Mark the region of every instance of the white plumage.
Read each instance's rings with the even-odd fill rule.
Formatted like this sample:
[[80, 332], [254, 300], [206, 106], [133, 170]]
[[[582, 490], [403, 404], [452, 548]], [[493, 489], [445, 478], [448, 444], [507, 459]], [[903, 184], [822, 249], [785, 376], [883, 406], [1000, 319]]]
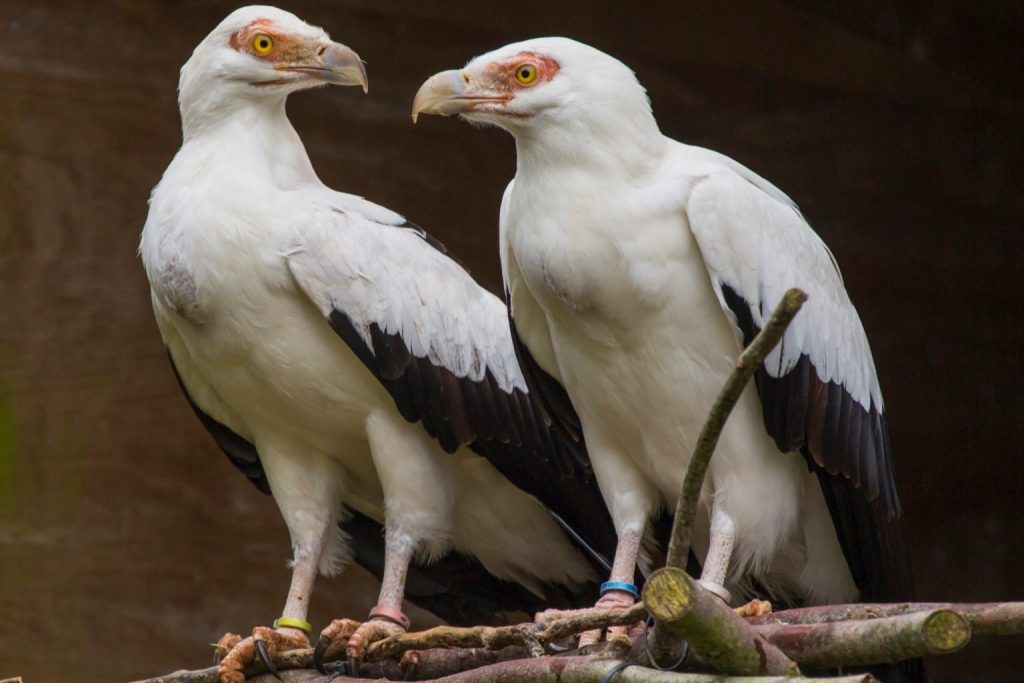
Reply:
[[[588, 451], [620, 539], [611, 579], [631, 582], [641, 535], [658, 510], [673, 509], [696, 437], [743, 344], [758, 329], [789, 287], [804, 288], [810, 299], [733, 411], [710, 467], [695, 542], [705, 584], [729, 599], [722, 585], [745, 594], [758, 585], [780, 599], [813, 602], [908, 598], [909, 584], [879, 387], [866, 336], [830, 253], [785, 194], [742, 165], [716, 152], [679, 143], [660, 134], [644, 90], [626, 65], [592, 48], [564, 38], [543, 38], [510, 45], [470, 61], [463, 70], [438, 73], [424, 84], [414, 102], [413, 113], [459, 113], [470, 121], [496, 125], [510, 132], [517, 141], [517, 171], [503, 198], [500, 215], [501, 259], [515, 328], [527, 354], [568, 392], [585, 434]], [[602, 604], [630, 602], [627, 596], [611, 593]]]
[[[221, 445], [257, 484], [268, 482], [290, 532], [294, 554], [293, 581], [282, 616], [304, 621], [315, 573], [337, 574], [351, 555], [344, 534], [336, 530], [347, 506], [386, 524], [386, 558], [380, 604], [397, 611], [401, 606], [407, 565], [414, 553], [435, 558], [452, 548], [476, 557], [497, 577], [517, 581], [540, 593], [544, 583], [575, 587], [593, 578], [594, 572], [537, 500], [507, 482], [488, 461], [462, 447], [447, 454], [423, 428], [402, 417], [372, 363], [384, 361], [370, 336], [374, 324], [432, 367], [468, 382], [480, 381], [488, 369], [501, 391], [526, 390], [513, 350], [505, 306], [395, 213], [360, 198], [330, 190], [317, 179], [302, 144], [284, 113], [288, 93], [327, 82], [358, 84], [363, 78], [357, 56], [289, 13], [265, 6], [235, 11], [202, 42], [182, 70], [180, 88], [184, 143], [153, 192], [140, 246], [160, 330], [188, 396]], [[348, 316], [365, 345], [340, 337], [331, 315]], [[253, 51], [262, 35], [290, 49], [276, 60]], [[373, 620], [358, 631], [362, 643], [393, 630], [394, 625]], [[231, 449], [240, 442], [259, 454], [234, 456]], [[283, 638], [303, 639], [298, 631], [282, 627]], [[222, 667], [221, 676], [236, 681], [241, 674]]]

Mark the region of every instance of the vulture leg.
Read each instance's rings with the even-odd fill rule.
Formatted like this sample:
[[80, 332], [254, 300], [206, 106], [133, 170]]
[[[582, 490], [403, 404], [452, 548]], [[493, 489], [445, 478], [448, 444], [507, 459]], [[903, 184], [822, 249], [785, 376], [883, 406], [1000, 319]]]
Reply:
[[388, 637], [403, 634], [411, 623], [401, 610], [404, 594], [406, 578], [414, 544], [403, 534], [397, 533], [389, 529], [386, 533], [385, 548], [385, 564], [378, 604], [370, 610], [370, 619], [362, 624], [348, 619], [334, 620], [321, 634], [314, 652], [314, 666], [323, 673], [325, 658], [334, 659], [337, 647], [332, 648], [332, 644], [344, 643], [349, 664], [348, 671], [354, 676], [369, 644]]
[[700, 582], [705, 588], [719, 597], [728, 605], [731, 601], [731, 593], [724, 587], [735, 539], [735, 526], [731, 517], [722, 509], [721, 505], [714, 503], [712, 509], [709, 547], [701, 575]]
[[412, 557], [412, 544], [406, 537], [393, 540], [396, 535], [389, 530], [385, 542], [385, 564], [378, 604], [370, 612], [370, 619], [362, 624], [348, 640], [346, 651], [350, 664], [350, 671], [357, 671], [356, 665], [362, 660], [367, 646], [378, 640], [406, 632], [410, 624], [408, 617], [401, 611], [408, 568]]
[[[637, 558], [643, 535], [642, 527], [637, 530], [620, 533], [609, 581], [632, 584], [636, 570]], [[601, 609], [628, 608], [635, 604], [636, 597], [626, 590], [605, 590], [594, 606]], [[601, 638], [602, 630], [592, 630], [582, 634], [579, 641], [579, 647], [596, 644]], [[608, 629], [608, 638], [627, 634], [628, 626], [619, 626]]]
[[[306, 620], [310, 597], [330, 530], [335, 525], [332, 515], [325, 513], [330, 507], [317, 508], [316, 501], [311, 498], [296, 502], [282, 493], [277, 499], [291, 534], [294, 548], [292, 579], [284, 608], [273, 628], [259, 626], [253, 629], [250, 637], [243, 639], [228, 633], [218, 642], [218, 652], [227, 652], [218, 665], [218, 678], [223, 683], [244, 683], [244, 669], [258, 659], [276, 676], [270, 660], [275, 652], [309, 647], [308, 633], [311, 627]], [[268, 468], [273, 486], [273, 475], [285, 472]], [[276, 480], [284, 482], [283, 477]]]
[[[225, 634], [218, 643], [217, 651], [226, 653], [218, 664], [218, 678], [224, 683], [244, 683], [244, 669], [259, 658], [273, 675], [278, 676], [270, 660], [275, 652], [310, 647], [306, 632], [300, 628], [289, 626], [280, 626], [273, 628], [258, 626], [253, 629], [250, 637], [243, 639], [233, 634]], [[305, 623], [309, 600], [317, 570], [323, 542], [323, 537], [311, 550], [296, 549], [291, 585], [282, 616], [282, 620], [290, 620], [294, 623]]]

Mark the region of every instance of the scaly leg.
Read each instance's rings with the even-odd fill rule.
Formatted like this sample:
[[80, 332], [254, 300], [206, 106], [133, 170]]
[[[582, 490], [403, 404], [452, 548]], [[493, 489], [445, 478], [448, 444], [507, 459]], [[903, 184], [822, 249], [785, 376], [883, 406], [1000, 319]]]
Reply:
[[[731, 595], [724, 585], [735, 540], [735, 527], [732, 518], [717, 505], [713, 505], [709, 547], [701, 576], [700, 582], [705, 588], [719, 597], [728, 605], [731, 601]], [[771, 613], [772, 607], [771, 602], [755, 599], [733, 610], [742, 617], [758, 616]]]
[[[271, 659], [276, 652], [309, 647], [307, 632], [299, 627], [281, 626], [275, 629], [260, 626], [254, 628], [250, 637], [244, 639], [234, 634], [226, 633], [217, 643], [217, 653], [226, 653], [218, 664], [218, 677], [224, 683], [244, 683], [244, 668], [259, 658], [276, 677]], [[305, 547], [296, 547], [294, 555], [294, 564], [291, 583], [282, 617], [304, 623], [308, 613], [309, 600], [317, 573], [321, 554], [325, 543], [327, 524], [314, 542]]]
[[[615, 556], [609, 581], [616, 582], [633, 583], [639, 549], [642, 540], [643, 532], [642, 528], [635, 531], [628, 531], [619, 535]], [[604, 609], [619, 608], [627, 608], [635, 604], [635, 597], [627, 591], [615, 590], [609, 590], [602, 595], [596, 603], [595, 607]], [[579, 647], [595, 644], [601, 640], [602, 630], [592, 630], [584, 633], [580, 636]], [[628, 626], [611, 627], [608, 631], [608, 638], [627, 633]]]
[[731, 601], [731, 594], [725, 587], [725, 583], [731, 556], [735, 540], [735, 528], [733, 520], [718, 504], [714, 502], [712, 509], [709, 547], [701, 575], [700, 582], [704, 587], [722, 599], [728, 605]]
[[335, 620], [322, 632], [314, 653], [314, 664], [322, 671], [325, 658], [330, 659], [337, 655], [337, 647], [332, 648], [333, 643], [344, 643], [346, 655], [349, 661], [349, 675], [355, 675], [369, 645], [384, 638], [404, 633], [409, 628], [409, 620], [401, 611], [408, 568], [413, 552], [414, 542], [405, 535], [387, 530], [385, 542], [385, 564], [378, 604], [371, 611], [369, 620], [361, 624], [347, 619]]

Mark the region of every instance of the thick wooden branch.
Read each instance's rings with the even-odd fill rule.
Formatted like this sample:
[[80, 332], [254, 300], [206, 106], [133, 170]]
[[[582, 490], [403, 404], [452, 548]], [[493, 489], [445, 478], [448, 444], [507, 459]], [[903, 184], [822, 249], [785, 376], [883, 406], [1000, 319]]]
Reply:
[[781, 339], [786, 329], [807, 299], [807, 294], [801, 290], [795, 288], [788, 290], [765, 326], [740, 356], [732, 373], [720, 392], [698, 437], [677, 503], [671, 538], [666, 557], [666, 567], [684, 567], [690, 548], [691, 530], [708, 465], [726, 421], [749, 381], [766, 357]]
[[928, 655], [948, 654], [963, 648], [971, 638], [971, 628], [967, 619], [951, 610], [939, 609], [867, 620], [853, 620], [811, 624], [766, 624], [755, 627], [758, 633], [776, 645], [802, 667], [817, 668], [844, 666], [857, 666], [909, 660]]
[[[490, 683], [499, 679], [503, 683], [534, 683], [552, 681], [563, 683], [599, 683], [609, 671], [619, 665], [621, 661], [586, 657], [542, 657], [503, 663], [440, 679], [434, 683]], [[635, 665], [626, 667], [615, 674], [613, 683], [807, 683], [815, 679], [779, 676], [755, 677], [734, 677], [717, 674], [703, 674], [666, 672]], [[828, 679], [828, 683], [866, 683], [873, 680], [868, 674], [834, 679]], [[824, 683], [826, 679], [816, 679]]]
[[[359, 668], [360, 679], [421, 680], [431, 680], [477, 668], [511, 660], [530, 657], [525, 647], [511, 647], [495, 650], [468, 648], [423, 650], [401, 661], [389, 660], [377, 662], [364, 662]], [[313, 668], [313, 650], [308, 648], [277, 653], [273, 655], [273, 661], [287, 682], [300, 675], [292, 672], [303, 671], [301, 680], [305, 681]], [[199, 670], [177, 672], [135, 683], [218, 683], [217, 666]], [[246, 670], [246, 680], [252, 683], [263, 680], [266, 669], [257, 663]], [[355, 680], [338, 676], [334, 681]], [[315, 680], [320, 680], [316, 672], [312, 671]], [[267, 674], [267, 682], [275, 680]]]
[[[439, 653], [459, 652], [459, 650], [420, 652], [423, 659], [412, 671], [401, 671], [395, 662], [377, 663], [389, 665], [387, 670], [364, 664], [360, 671], [360, 678], [330, 674], [325, 676], [311, 669], [281, 670], [281, 676], [285, 683], [363, 683], [368, 679], [431, 681], [435, 683], [488, 683], [497, 680], [507, 683], [535, 683], [539, 681], [558, 681], [562, 683], [599, 683], [608, 672], [620, 664], [621, 660], [603, 658], [599, 656], [551, 656], [505, 660], [440, 677], [423, 668], [423, 662]], [[735, 677], [712, 674], [664, 672], [635, 665], [619, 670], [613, 678], [615, 683], [868, 683], [873, 680], [868, 674], [824, 679], [777, 676]], [[217, 683], [216, 666], [203, 670], [177, 673], [148, 680], [144, 683]], [[276, 683], [274, 678], [265, 673], [253, 673], [246, 679], [250, 683]], [[288, 662], [279, 656], [274, 660], [280, 667]], [[308, 649], [294, 653], [310, 653]], [[312, 655], [302, 654], [303, 659]]]
[[769, 624], [819, 624], [850, 620], [866, 620], [901, 615], [930, 610], [943, 609], [953, 610], [966, 618], [971, 627], [972, 635], [983, 636], [1016, 635], [1024, 634], [1024, 602], [998, 602], [994, 603], [869, 603], [816, 606], [782, 611], [747, 619], [748, 623], [756, 625]]
[[[957, 651], [970, 635], [1008, 635], [1024, 633], [1024, 602], [999, 603], [877, 603], [822, 606], [786, 610], [744, 620], [762, 636], [803, 667], [851, 666]], [[433, 680], [514, 660], [531, 658], [528, 646], [520, 645], [495, 650], [482, 647], [442, 649], [402, 649], [403, 659], [364, 662], [359, 671], [362, 679]], [[569, 634], [601, 626], [631, 623], [643, 617], [643, 602], [629, 611], [589, 610], [565, 613], [552, 612], [549, 619], [538, 624], [522, 624], [523, 632], [538, 632], [547, 643]], [[313, 666], [311, 649], [277, 653], [273, 659], [288, 683], [316, 683], [322, 679], [308, 670]], [[216, 683], [216, 667], [194, 671], [182, 671], [150, 679], [143, 683]], [[253, 683], [271, 683], [271, 679], [262, 677], [263, 668], [255, 666], [246, 671]], [[463, 629], [477, 634], [477, 643], [482, 643], [481, 629]], [[633, 680], [639, 666], [623, 680]], [[542, 667], [532, 673], [555, 672]], [[754, 681], [775, 679], [716, 679]], [[488, 669], [491, 676], [504, 670]], [[868, 680], [859, 677], [833, 680]], [[707, 678], [690, 678], [681, 680], [703, 681]], [[609, 656], [605, 652], [597, 657], [603, 660]], [[351, 679], [335, 678], [338, 683]], [[893, 642], [903, 643], [894, 649]], [[487, 680], [465, 678], [459, 680]]]
[[797, 666], [780, 650], [760, 635], [719, 598], [705, 590], [682, 570], [675, 567], [666, 567], [655, 572], [648, 580], [643, 591], [644, 603], [659, 629], [687, 642], [701, 663], [723, 673], [751, 675], [759, 674], [790, 675], [797, 673]]

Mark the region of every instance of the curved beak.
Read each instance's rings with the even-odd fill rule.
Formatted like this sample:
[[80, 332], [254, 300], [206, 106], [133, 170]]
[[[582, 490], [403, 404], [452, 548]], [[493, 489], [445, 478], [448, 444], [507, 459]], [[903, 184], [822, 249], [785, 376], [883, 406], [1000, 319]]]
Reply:
[[421, 113], [445, 116], [470, 112], [485, 104], [504, 103], [510, 100], [511, 96], [475, 89], [460, 70], [448, 70], [436, 74], [425, 81], [414, 97], [412, 108], [412, 119], [414, 124]]
[[345, 86], [358, 85], [362, 87], [365, 94], [368, 90], [368, 80], [365, 66], [357, 53], [350, 48], [340, 43], [332, 42], [318, 50], [318, 58], [314, 63], [292, 64], [283, 65], [277, 68], [288, 71], [304, 73], [326, 83]]

